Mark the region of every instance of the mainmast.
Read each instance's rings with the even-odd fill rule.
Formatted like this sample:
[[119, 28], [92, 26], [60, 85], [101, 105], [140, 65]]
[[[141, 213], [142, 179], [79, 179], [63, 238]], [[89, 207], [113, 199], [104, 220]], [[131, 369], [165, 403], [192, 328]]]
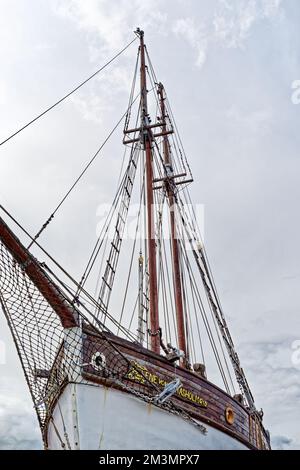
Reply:
[[156, 250], [154, 212], [153, 181], [153, 164], [152, 141], [152, 134], [149, 128], [150, 122], [148, 113], [146, 72], [145, 57], [144, 32], [140, 30], [137, 30], [140, 40], [140, 74], [141, 104], [140, 114], [141, 122], [141, 140], [144, 146], [146, 165], [146, 183], [147, 227], [148, 249], [149, 290], [150, 323], [151, 347], [152, 351], [160, 354], [160, 342], [159, 324], [158, 301], [157, 276]]
[[187, 356], [186, 341], [184, 315], [183, 307], [181, 275], [179, 253], [179, 246], [176, 227], [175, 212], [176, 199], [174, 195], [174, 183], [172, 162], [167, 132], [165, 100], [165, 94], [163, 85], [159, 82], [158, 91], [160, 105], [163, 139], [163, 149], [164, 161], [167, 173], [167, 177], [165, 181], [169, 203], [171, 232], [172, 257], [173, 267], [175, 301], [177, 327], [178, 345], [179, 349], [184, 352], [186, 358], [184, 362], [186, 362]]
[[138, 340], [141, 345], [143, 345], [144, 339], [144, 318], [143, 314], [144, 310], [143, 299], [144, 295], [143, 286], [144, 285], [143, 278], [143, 273], [144, 263], [142, 254], [140, 251], [140, 255], [138, 261], [138, 273], [139, 271], [138, 280], [139, 287], [138, 302], [138, 331]]

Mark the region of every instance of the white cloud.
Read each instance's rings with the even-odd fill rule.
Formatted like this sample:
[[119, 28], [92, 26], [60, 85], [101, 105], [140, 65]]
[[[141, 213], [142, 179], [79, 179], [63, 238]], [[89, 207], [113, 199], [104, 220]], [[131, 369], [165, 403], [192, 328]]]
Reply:
[[[55, 11], [59, 16], [71, 21], [75, 24], [77, 28], [85, 34], [91, 62], [98, 65], [104, 63], [134, 38], [133, 32], [138, 26], [163, 35], [166, 18], [166, 14], [160, 11], [160, 4], [158, 0], [133, 0], [129, 3], [125, 0], [114, 2], [107, 0], [59, 0], [56, 4]], [[129, 94], [132, 78], [132, 62], [137, 53], [137, 43], [130, 48], [110, 67], [99, 75], [99, 80], [92, 85], [97, 92], [87, 97], [83, 92], [80, 97], [75, 97], [72, 101], [85, 119], [100, 123], [104, 121], [106, 113], [110, 108], [116, 94], [121, 93]], [[105, 96], [105, 100], [97, 98], [97, 96]]]
[[88, 97], [84, 97], [77, 95], [71, 96], [70, 100], [85, 120], [93, 122], [97, 124], [102, 124], [104, 117], [105, 113], [109, 108], [107, 103], [102, 101], [99, 96], [93, 94]]
[[239, 126], [245, 128], [249, 132], [258, 133], [266, 131], [271, 125], [272, 114], [271, 110], [267, 109], [259, 109], [246, 113], [241, 110], [241, 108], [236, 106], [237, 105], [232, 105], [226, 113], [226, 118], [231, 121], [234, 126]]
[[[99, 124], [103, 123], [108, 112], [113, 111], [113, 103], [115, 102], [117, 94], [125, 94], [127, 98], [132, 85], [132, 78], [133, 74], [132, 69], [127, 62], [118, 66], [115, 62], [114, 66], [103, 71], [91, 85], [92, 89], [88, 93], [85, 89], [79, 94], [72, 95], [70, 99], [84, 119]], [[126, 108], [122, 109], [120, 111], [125, 111]]]
[[[0, 384], [0, 420], [1, 424], [0, 429], [0, 450], [17, 449], [33, 449], [42, 448], [40, 432], [39, 429], [37, 419], [33, 412], [33, 406], [29, 400], [31, 399], [24, 400], [19, 392], [20, 390], [20, 383], [16, 380], [12, 380], [8, 381], [6, 377], [2, 377]], [[13, 384], [13, 389], [4, 385], [8, 382], [10, 385]]]
[[216, 14], [213, 22], [216, 39], [221, 41], [229, 47], [240, 47], [249, 34], [252, 27], [257, 18], [257, 4], [255, 0], [250, 0], [244, 1], [239, 0], [234, 9], [232, 7], [228, 8], [227, 4], [223, 4], [223, 8]]
[[282, 3], [282, 0], [263, 0], [262, 4], [263, 10], [263, 15], [268, 18], [270, 18], [274, 17], [278, 15], [282, 15], [283, 11], [281, 7]]
[[[292, 348], [293, 338], [279, 338], [271, 342], [256, 342], [243, 345], [240, 349], [244, 358], [244, 363], [250, 377], [261, 377], [260, 385], [256, 384], [255, 390], [256, 404], [264, 403], [264, 407], [266, 422], [270, 424], [272, 445], [277, 449], [286, 449], [299, 448], [300, 444], [298, 432], [298, 426], [295, 422], [291, 425], [295, 412], [294, 405], [299, 399], [300, 390], [299, 381], [299, 371], [292, 365]], [[278, 404], [285, 405], [278, 407]], [[276, 408], [276, 415], [273, 414]]]
[[172, 30], [175, 34], [183, 36], [186, 40], [196, 51], [196, 64], [198, 67], [202, 67], [206, 60], [208, 44], [208, 40], [206, 36], [201, 27], [195, 25], [194, 19], [190, 18], [186, 18], [184, 19], [179, 19], [174, 22]]
[[213, 21], [215, 37], [216, 41], [221, 41], [224, 46], [231, 48], [241, 48], [246, 40], [249, 36], [254, 25], [262, 20], [271, 20], [281, 13], [281, 0], [233, 0], [230, 4], [228, 1], [220, 0], [218, 9], [215, 14]]
[[0, 103], [1, 105], [5, 103], [6, 101], [7, 90], [7, 86], [5, 82], [1, 80], [0, 83]]
[[272, 448], [278, 450], [288, 450], [292, 449], [292, 439], [289, 438], [285, 436], [279, 435], [272, 437]]
[[250, 35], [253, 28], [259, 21], [264, 20], [270, 21], [277, 17], [281, 16], [283, 10], [281, 7], [282, 0], [218, 0], [215, 7], [212, 11], [212, 15], [209, 15], [200, 23], [193, 17], [180, 18], [174, 21], [172, 29], [175, 34], [184, 37], [185, 39], [196, 52], [196, 64], [200, 69], [204, 64], [211, 46], [221, 46], [229, 48], [242, 48], [245, 42]]
[[161, 12], [160, 7], [160, 2], [157, 0], [132, 0], [130, 3], [126, 0], [121, 0], [117, 2], [112, 2], [109, 0], [85, 0], [84, 2], [80, 0], [59, 0], [57, 4], [56, 11], [58, 14], [75, 22], [79, 29], [87, 34], [90, 48], [91, 56], [93, 60], [97, 59], [103, 53], [117, 50], [130, 40], [130, 30], [134, 30], [138, 27], [148, 28], [157, 31], [162, 30], [166, 20], [166, 14]]

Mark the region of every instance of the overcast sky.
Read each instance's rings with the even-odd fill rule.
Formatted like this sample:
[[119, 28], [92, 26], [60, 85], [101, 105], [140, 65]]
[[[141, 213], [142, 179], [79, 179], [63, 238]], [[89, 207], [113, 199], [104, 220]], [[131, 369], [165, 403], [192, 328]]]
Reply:
[[[205, 205], [205, 242], [230, 328], [259, 408], [264, 408], [264, 425], [270, 430], [274, 448], [300, 448], [300, 358], [296, 349], [300, 335], [300, 256], [299, 227], [300, 172], [299, 151], [300, 93], [293, 89], [300, 78], [300, 4], [297, 0], [0, 0], [0, 141], [87, 77], [133, 38], [133, 31], [138, 25], [145, 30], [145, 39], [159, 79], [164, 83], [175, 113], [195, 180], [192, 191], [194, 201]], [[58, 201], [126, 108], [137, 48], [136, 42], [127, 53], [100, 76], [45, 117], [0, 148], [0, 200], [33, 234], [41, 226]], [[111, 188], [115, 185], [122, 152], [122, 128], [114, 142], [108, 146], [73, 196], [67, 202], [42, 239], [43, 244], [77, 277], [81, 272], [95, 238], [97, 206], [102, 202], [110, 202]], [[33, 409], [4, 319], [0, 318], [0, 339], [6, 348], [6, 356], [0, 365], [0, 448], [41, 448], [41, 441]]]

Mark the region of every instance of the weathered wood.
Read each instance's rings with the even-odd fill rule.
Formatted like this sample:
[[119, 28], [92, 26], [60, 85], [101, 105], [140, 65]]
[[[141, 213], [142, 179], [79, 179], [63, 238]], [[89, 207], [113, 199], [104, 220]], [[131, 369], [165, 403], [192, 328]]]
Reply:
[[[134, 343], [107, 333], [100, 336], [88, 327], [84, 327], [85, 337], [83, 342], [84, 352], [83, 356], [84, 362], [83, 373], [84, 378], [97, 383], [123, 389], [107, 376], [104, 371], [95, 370], [91, 364], [91, 357], [97, 352], [103, 353], [106, 358], [106, 367], [110, 370], [115, 370], [124, 385], [128, 385], [127, 390], [130, 394], [130, 389], [139, 391], [149, 396], [155, 396], [163, 389], [165, 384], [173, 380], [175, 376], [175, 366], [169, 362], [166, 358], [144, 348], [140, 344]], [[217, 428], [241, 441], [250, 448], [269, 448], [264, 428], [258, 416], [252, 418], [248, 409], [224, 391], [204, 378], [177, 365], [176, 370], [176, 377], [181, 378], [182, 386], [172, 398], [173, 404], [188, 413], [194, 418]], [[231, 408], [234, 414], [234, 421], [231, 425], [226, 421], [225, 414], [227, 406]]]

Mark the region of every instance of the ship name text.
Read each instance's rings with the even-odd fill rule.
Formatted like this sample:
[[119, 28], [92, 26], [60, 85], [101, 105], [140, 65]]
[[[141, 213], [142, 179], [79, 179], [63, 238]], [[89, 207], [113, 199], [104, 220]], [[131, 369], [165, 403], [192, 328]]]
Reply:
[[[168, 383], [168, 381], [151, 372], [148, 371], [147, 368], [138, 363], [134, 361], [127, 375], [127, 378], [139, 383], [146, 385], [148, 381], [161, 387], [165, 387]], [[184, 387], [180, 387], [177, 391], [176, 394], [183, 398], [184, 398], [202, 407], [207, 408], [208, 405], [206, 400], [205, 400], [198, 395], [189, 390]], [[140, 374], [139, 369], [141, 372]]]

